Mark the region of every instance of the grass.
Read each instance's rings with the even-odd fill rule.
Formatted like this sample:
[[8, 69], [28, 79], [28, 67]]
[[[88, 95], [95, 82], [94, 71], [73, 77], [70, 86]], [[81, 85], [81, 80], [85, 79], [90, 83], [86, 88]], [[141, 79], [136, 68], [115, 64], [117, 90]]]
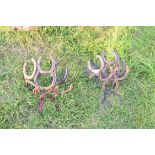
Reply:
[[[1, 27], [0, 30], [0, 128], [155, 128], [155, 45], [155, 27], [44, 27], [28, 32], [20, 31], [16, 32], [9, 29], [9, 27]], [[73, 80], [74, 90], [62, 97], [58, 97], [58, 101], [61, 105], [61, 112], [57, 113], [51, 102], [47, 98], [44, 108], [43, 114], [38, 113], [38, 107], [39, 97], [35, 95], [25, 86], [22, 73], [23, 62], [33, 57], [37, 58], [41, 55], [44, 61], [43, 67], [45, 69], [49, 67], [48, 58], [51, 55], [55, 56], [61, 62], [59, 70], [61, 70], [62, 66], [68, 66], [70, 70], [69, 80]], [[120, 83], [119, 91], [122, 96], [123, 102], [122, 106], [115, 104], [109, 108], [104, 108], [101, 103], [100, 95], [102, 94], [101, 88], [97, 86], [95, 82], [89, 79], [85, 74], [86, 67], [88, 59], [94, 59], [96, 55], [100, 53], [103, 49], [109, 52], [112, 50], [117, 50], [121, 57], [126, 60], [131, 70], [128, 77], [124, 81]], [[66, 85], [62, 85], [62, 89], [65, 89]]]

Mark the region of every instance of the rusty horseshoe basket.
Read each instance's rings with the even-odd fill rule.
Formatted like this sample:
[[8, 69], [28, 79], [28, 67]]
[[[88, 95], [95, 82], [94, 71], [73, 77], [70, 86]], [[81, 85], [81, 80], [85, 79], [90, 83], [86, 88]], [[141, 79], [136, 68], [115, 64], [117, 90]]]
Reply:
[[[41, 112], [43, 111], [43, 107], [45, 100], [47, 94], [51, 94], [50, 100], [55, 103], [56, 111], [60, 111], [60, 105], [55, 102], [57, 96], [59, 95], [63, 95], [66, 93], [70, 92], [73, 88], [73, 86], [71, 85], [64, 91], [63, 92], [59, 92], [59, 88], [58, 84], [66, 81], [68, 77], [69, 72], [68, 68], [66, 68], [64, 76], [62, 79], [57, 77], [57, 66], [58, 62], [52, 57], [50, 57], [50, 60], [52, 64], [50, 70], [46, 71], [42, 70], [41, 67], [41, 57], [39, 57], [37, 61], [33, 58], [31, 60], [33, 64], [33, 71], [31, 75], [29, 76], [27, 75], [26, 70], [27, 66], [27, 62], [24, 63], [23, 69], [24, 79], [26, 83], [26, 84], [30, 85], [34, 87], [33, 92], [35, 94], [39, 94], [40, 98], [40, 100], [39, 111]], [[51, 82], [49, 86], [45, 87], [40, 86], [39, 83], [39, 79], [41, 75], [46, 75], [51, 77]]]

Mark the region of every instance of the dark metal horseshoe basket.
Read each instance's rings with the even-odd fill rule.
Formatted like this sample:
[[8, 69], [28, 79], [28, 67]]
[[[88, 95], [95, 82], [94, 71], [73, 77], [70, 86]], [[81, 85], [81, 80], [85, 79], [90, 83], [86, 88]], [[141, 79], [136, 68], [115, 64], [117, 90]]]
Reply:
[[[90, 61], [88, 61], [88, 65], [87, 63], [89, 74], [89, 78], [92, 78], [93, 76], [97, 77], [101, 84], [104, 92], [103, 100], [102, 100], [104, 104], [107, 100], [107, 95], [109, 94], [113, 94], [118, 95], [118, 93], [116, 91], [119, 85], [119, 82], [125, 79], [127, 76], [129, 72], [129, 66], [124, 62], [126, 61], [121, 62], [120, 57], [117, 52], [112, 52], [112, 55], [113, 53], [115, 59], [112, 61], [108, 61], [105, 56], [105, 52], [104, 51], [100, 54], [102, 55], [96, 55], [96, 58], [99, 59], [100, 63], [100, 67], [98, 68], [94, 67], [97, 65], [92, 65]], [[111, 90], [108, 89], [111, 88]]]

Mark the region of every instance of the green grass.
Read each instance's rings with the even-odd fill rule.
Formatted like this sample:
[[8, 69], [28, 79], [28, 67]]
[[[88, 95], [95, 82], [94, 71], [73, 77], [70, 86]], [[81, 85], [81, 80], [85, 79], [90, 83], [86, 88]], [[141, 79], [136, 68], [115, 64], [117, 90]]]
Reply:
[[[11, 30], [7, 27], [1, 27], [0, 30], [0, 128], [155, 128], [155, 27], [44, 27], [28, 32], [20, 31], [16, 32]], [[22, 73], [22, 68], [25, 61], [30, 59], [32, 57], [37, 58], [41, 55], [44, 61], [43, 67], [45, 69], [49, 67], [48, 58], [50, 55], [54, 56], [61, 62], [59, 70], [61, 70], [62, 66], [68, 66], [70, 70], [69, 80], [73, 81], [74, 90], [68, 94], [58, 97], [58, 101], [61, 105], [61, 112], [57, 113], [51, 102], [47, 99], [45, 103], [43, 115], [38, 112], [38, 107], [39, 97], [35, 95], [25, 86]], [[97, 86], [94, 80], [90, 80], [85, 74], [86, 65], [89, 59], [95, 59], [96, 54], [99, 54], [103, 49], [109, 52], [112, 50], [117, 50], [123, 60], [124, 58], [130, 67], [130, 72], [128, 77], [120, 83], [119, 90], [123, 100], [123, 105], [114, 104], [112, 107], [104, 108], [101, 103], [100, 95], [103, 93], [101, 88]], [[62, 85], [62, 89], [65, 89], [66, 85]]]

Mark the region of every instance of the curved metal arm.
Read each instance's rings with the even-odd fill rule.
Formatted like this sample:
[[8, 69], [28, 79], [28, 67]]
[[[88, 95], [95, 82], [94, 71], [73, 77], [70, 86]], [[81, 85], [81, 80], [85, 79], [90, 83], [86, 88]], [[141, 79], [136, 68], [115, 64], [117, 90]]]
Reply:
[[61, 82], [59, 83], [64, 82], [67, 80], [69, 74], [69, 70], [70, 69], [66, 68], [65, 73], [63, 78], [61, 79], [58, 77], [56, 77], [56, 82], [58, 83]]
[[98, 69], [94, 69], [91, 64], [89, 60], [88, 63], [88, 68], [90, 72], [95, 74], [95, 75], [99, 76], [99, 72], [104, 68], [104, 64], [105, 65], [103, 60], [101, 56], [99, 55], [97, 55], [96, 58], [98, 58], [101, 64], [101, 67]]
[[116, 64], [115, 63], [120, 61], [120, 57], [119, 56], [116, 52], [112, 52], [113, 56], [114, 54], [115, 60], [113, 61], [107, 61], [105, 57], [104, 51], [103, 50], [102, 55], [103, 61], [107, 64], [112, 65]]
[[41, 57], [39, 57], [37, 61], [37, 65], [38, 71], [41, 73], [39, 74], [43, 74], [47, 75], [53, 73], [56, 67], [56, 60], [52, 57], [50, 57], [50, 59], [52, 63], [51, 69], [48, 71], [43, 71], [41, 68]]
[[128, 65], [124, 64], [124, 69], [122, 74], [120, 67], [119, 69], [119, 66], [117, 70], [116, 68], [116, 77], [118, 81], [124, 80], [127, 76], [129, 72], [129, 70], [130, 70]]
[[24, 63], [23, 70], [24, 77], [26, 80], [30, 80], [33, 79], [33, 78], [35, 75], [37, 69], [37, 65], [35, 60], [33, 57], [31, 60], [33, 64], [34, 68], [33, 66], [33, 71], [31, 75], [29, 76], [27, 75], [26, 70], [27, 62]]
[[104, 68], [100, 73], [100, 80], [104, 81], [108, 81], [113, 75], [114, 70], [111, 68], [110, 73], [111, 74], [107, 75], [106, 76], [108, 65], [107, 63]]

